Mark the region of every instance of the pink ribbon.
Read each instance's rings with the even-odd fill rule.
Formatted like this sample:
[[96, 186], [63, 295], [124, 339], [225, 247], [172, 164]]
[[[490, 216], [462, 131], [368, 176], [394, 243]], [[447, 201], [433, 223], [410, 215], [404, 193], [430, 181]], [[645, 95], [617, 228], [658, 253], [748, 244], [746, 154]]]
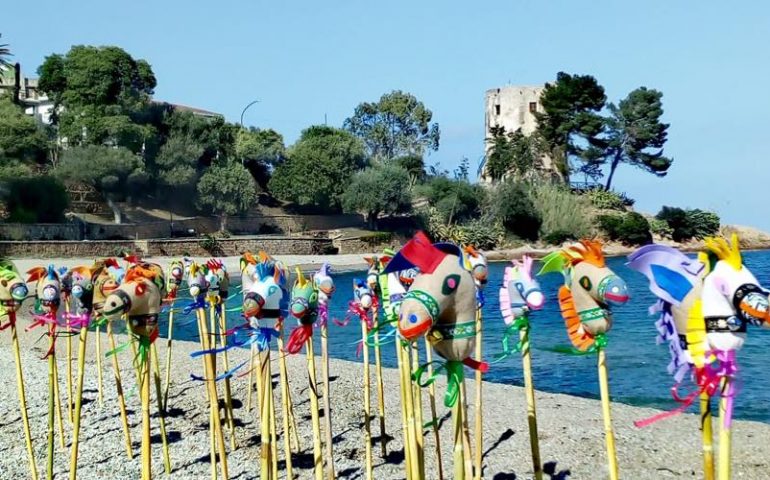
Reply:
[[25, 331], [29, 331], [39, 326], [48, 325], [60, 326], [57, 319], [55, 312], [47, 312], [42, 314], [33, 314], [32, 317], [34, 322], [25, 329]]
[[67, 322], [67, 326], [78, 329], [83, 328], [88, 328], [91, 318], [90, 313], [86, 312], [86, 313], [75, 314], [69, 313], [65, 313], [64, 317]]

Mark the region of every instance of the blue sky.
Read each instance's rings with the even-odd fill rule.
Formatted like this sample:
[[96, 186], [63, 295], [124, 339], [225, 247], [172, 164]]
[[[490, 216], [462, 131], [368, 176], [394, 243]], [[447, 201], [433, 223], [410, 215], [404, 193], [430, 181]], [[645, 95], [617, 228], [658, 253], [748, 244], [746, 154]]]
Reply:
[[[65, 53], [72, 44], [117, 45], [150, 62], [158, 79], [156, 98], [222, 112], [230, 121], [238, 121], [242, 108], [254, 98], [261, 101], [247, 112], [244, 124], [277, 129], [291, 144], [303, 128], [315, 123], [341, 124], [359, 102], [375, 100], [392, 89], [409, 90], [431, 108], [442, 132], [440, 149], [426, 160], [451, 170], [465, 156], [475, 165], [483, 152], [484, 90], [508, 84], [540, 84], [553, 79], [558, 71], [593, 74], [605, 88], [609, 98], [615, 102], [640, 85], [663, 91], [664, 119], [671, 124], [666, 152], [676, 160], [668, 176], [662, 179], [622, 166], [614, 185], [637, 200], [638, 209], [655, 213], [662, 204], [711, 209], [721, 214], [725, 222], [747, 224], [770, 229], [770, 216], [760, 209], [770, 192], [770, 173], [766, 162], [770, 97], [764, 87], [770, 74], [770, 2], [747, 2], [650, 0], [643, 2], [544, 0], [470, 1], [245, 1], [198, 2], [178, 0], [117, 2], [37, 0], [33, 8], [14, 3], [0, 32], [29, 74], [52, 52]], [[31, 21], [30, 13], [45, 22]]]

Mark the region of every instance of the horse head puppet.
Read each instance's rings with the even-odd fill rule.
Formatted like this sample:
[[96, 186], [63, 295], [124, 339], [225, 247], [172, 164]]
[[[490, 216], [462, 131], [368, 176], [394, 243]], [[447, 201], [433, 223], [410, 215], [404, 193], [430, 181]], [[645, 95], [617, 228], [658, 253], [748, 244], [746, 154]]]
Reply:
[[366, 283], [375, 293], [379, 293], [380, 283], [380, 276], [393, 255], [391, 252], [387, 251], [378, 257], [377, 255], [371, 256], [365, 256], [364, 259], [367, 263], [369, 267], [367, 273]]
[[331, 268], [328, 263], [324, 263], [318, 271], [313, 274], [312, 278], [315, 289], [318, 293], [319, 299], [319, 303], [328, 303], [335, 290], [335, 285], [332, 277], [331, 276]]
[[[247, 251], [240, 257], [240, 265], [242, 285], [242, 292], [244, 296], [248, 293], [254, 281], [256, 266], [259, 263], [266, 260], [266, 258], [258, 258], [251, 253]], [[264, 252], [260, 252], [260, 256], [265, 253]]]
[[246, 318], [253, 322], [268, 320], [278, 322], [282, 320], [287, 306], [287, 293], [285, 288], [288, 278], [288, 273], [284, 266], [270, 257], [264, 252], [260, 252], [260, 259], [254, 267], [253, 280], [248, 291], [244, 290], [243, 307], [243, 313]]
[[723, 238], [706, 238], [705, 242], [709, 263], [709, 272], [703, 282], [702, 304], [708, 343], [711, 349], [718, 351], [730, 351], [740, 349], [745, 341], [746, 329], [748, 324], [767, 327], [770, 323], [767, 292], [762, 289], [754, 275], [743, 265], [737, 235], [733, 234], [730, 242]]
[[191, 262], [188, 269], [187, 282], [190, 294], [194, 299], [198, 299], [207, 295], [210, 286], [206, 275], [207, 269], [205, 265], [201, 265], [195, 262]]
[[230, 280], [229, 275], [222, 261], [218, 259], [210, 259], [206, 264], [207, 269], [206, 278], [209, 283], [209, 295], [213, 294], [218, 296], [221, 302], [225, 302], [229, 294]]
[[60, 277], [53, 265], [46, 267], [36, 267], [31, 269], [26, 273], [28, 274], [27, 283], [35, 283], [35, 296], [37, 300], [35, 310], [39, 313], [56, 314], [60, 305], [62, 291]]
[[128, 325], [133, 333], [142, 337], [152, 337], [157, 334], [158, 318], [161, 308], [161, 304], [166, 295], [166, 282], [163, 270], [158, 264], [143, 262], [130, 266], [120, 286], [107, 296], [104, 303], [103, 314], [110, 320], [115, 320], [126, 314], [128, 320]]
[[93, 306], [94, 288], [92, 278], [92, 271], [90, 267], [84, 266], [77, 266], [68, 270], [62, 278], [62, 283], [67, 285], [66, 290], [71, 302], [71, 310], [74, 315], [85, 315], [90, 314]]
[[451, 244], [432, 244], [424, 233], [418, 232], [395, 256], [385, 268], [384, 273], [400, 272], [415, 267], [420, 270], [403, 299], [398, 314], [398, 329], [402, 337], [408, 341], [413, 341], [426, 334], [437, 353], [447, 360], [466, 363], [470, 366], [476, 366], [470, 358], [474, 348], [476, 330], [475, 323], [476, 301], [476, 289], [473, 276], [465, 267], [461, 248]]
[[578, 243], [552, 253], [542, 259], [543, 265], [539, 275], [551, 272], [561, 272], [564, 277], [564, 285], [559, 288], [558, 298], [561, 312], [565, 322], [569, 338], [576, 349], [586, 351], [593, 347], [601, 347], [596, 345], [598, 338], [604, 341], [606, 332], [612, 327], [612, 316], [609, 304], [622, 304], [628, 301], [629, 297], [626, 283], [610, 269], [606, 265], [601, 246], [598, 241], [582, 240]]
[[472, 275], [477, 288], [477, 289], [482, 290], [487, 285], [488, 279], [488, 263], [486, 257], [472, 246], [469, 245], [464, 247], [463, 252], [465, 255], [466, 269], [470, 271]]
[[122, 269], [114, 258], [107, 258], [107, 259], [95, 261], [91, 268], [91, 277], [93, 286], [92, 305], [94, 313], [102, 315], [106, 298], [118, 288], [126, 272]]
[[503, 319], [507, 325], [512, 325], [515, 319], [525, 316], [528, 312], [542, 309], [545, 302], [545, 298], [538, 282], [533, 275], [532, 269], [534, 262], [527, 254], [520, 260], [512, 260], [512, 265], [505, 267], [503, 285], [499, 291], [500, 307]]
[[297, 277], [291, 291], [291, 297], [289, 305], [289, 315], [297, 321], [299, 325], [292, 331], [286, 344], [285, 348], [288, 353], [294, 354], [299, 352], [307, 340], [312, 337], [313, 331], [313, 326], [318, 317], [319, 301], [319, 294], [313, 282], [306, 279], [301, 269], [298, 266], [296, 269]]
[[29, 291], [14, 263], [6, 258], [0, 258], [0, 306], [4, 312], [16, 312], [21, 307], [22, 303], [27, 297]]
[[185, 274], [185, 263], [181, 260], [173, 260], [170, 264], [167, 279], [167, 283], [166, 287], [168, 299], [175, 299], [178, 291], [183, 282]]

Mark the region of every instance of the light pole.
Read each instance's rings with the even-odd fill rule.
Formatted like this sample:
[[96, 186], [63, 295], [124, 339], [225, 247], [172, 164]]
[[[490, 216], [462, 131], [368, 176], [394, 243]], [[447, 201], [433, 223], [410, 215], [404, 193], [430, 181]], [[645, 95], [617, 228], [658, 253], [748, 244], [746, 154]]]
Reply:
[[243, 119], [244, 115], [247, 110], [253, 105], [260, 102], [258, 101], [260, 100], [254, 100], [248, 104], [244, 107], [240, 116], [240, 126], [244, 128]]

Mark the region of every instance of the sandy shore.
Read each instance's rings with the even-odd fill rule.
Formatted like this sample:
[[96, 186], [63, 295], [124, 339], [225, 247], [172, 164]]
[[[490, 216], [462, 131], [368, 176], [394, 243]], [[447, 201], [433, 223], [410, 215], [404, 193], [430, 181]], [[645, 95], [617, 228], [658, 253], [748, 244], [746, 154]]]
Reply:
[[[89, 336], [78, 478], [140, 478], [139, 450], [141, 413], [128, 351], [120, 355], [136, 458], [128, 460], [125, 452], [113, 378], [109, 362], [104, 362], [105, 405], [98, 405], [93, 335]], [[684, 415], [638, 430], [631, 422], [654, 414], [654, 410], [613, 403], [613, 408], [621, 479], [701, 478], [699, 421], [696, 415]], [[540, 392], [536, 395], [542, 459], [549, 479], [594, 479], [607, 477], [600, 403], [594, 400]], [[167, 427], [174, 478], [205, 478], [210, 472], [208, 449], [208, 407], [203, 386], [190, 380], [190, 372], [202, 373], [200, 361], [190, 360], [189, 353], [197, 349], [196, 343], [175, 341]], [[514, 386], [484, 383], [484, 476], [496, 480], [532, 478], [532, 471], [523, 389]], [[363, 478], [362, 367], [354, 362], [331, 360], [331, 394], [335, 463], [339, 478]], [[0, 360], [5, 367], [0, 372], [0, 442], [5, 451], [0, 458], [0, 478], [29, 478], [27, 459], [15, 385], [15, 370], [8, 330], [0, 338]], [[22, 356], [34, 445], [41, 478], [45, 475], [47, 416], [47, 362], [40, 359], [45, 349], [38, 330], [24, 332], [21, 328]], [[233, 379], [238, 449], [228, 454], [230, 478], [253, 479], [259, 478], [259, 423], [255, 411], [246, 411], [246, 378]], [[733, 423], [733, 478], [767, 479], [768, 463], [764, 440], [770, 437], [770, 425], [755, 422], [737, 421]], [[385, 370], [388, 447], [388, 455], [382, 459], [379, 442], [375, 440], [375, 474], [378, 479], [405, 478], [396, 370]], [[301, 355], [288, 357], [290, 383], [299, 425], [301, 451], [293, 455], [296, 478], [312, 478], [312, 443], [305, 357]], [[441, 401], [445, 383], [441, 380], [438, 384], [442, 450], [445, 478], [451, 478], [451, 422]], [[71, 428], [65, 414], [66, 449], [60, 449], [57, 438], [55, 472], [62, 479], [68, 471]], [[153, 472], [162, 479], [163, 467], [157, 417], [153, 413]], [[434, 435], [428, 430], [425, 437], [427, 478], [437, 479]], [[62, 396], [66, 398], [64, 340], [59, 339], [59, 359]], [[231, 356], [232, 363], [246, 360], [246, 351], [237, 350]], [[165, 340], [157, 341], [161, 359], [166, 355]], [[428, 395], [424, 389], [425, 415], [429, 420]], [[379, 439], [379, 425], [373, 421], [373, 436]], [[279, 424], [279, 459], [283, 459]], [[106, 335], [102, 334], [103, 352], [107, 351]], [[473, 392], [473, 381], [468, 379], [468, 391]], [[472, 424], [474, 406], [468, 408]], [[273, 369], [277, 382], [277, 364]]]

